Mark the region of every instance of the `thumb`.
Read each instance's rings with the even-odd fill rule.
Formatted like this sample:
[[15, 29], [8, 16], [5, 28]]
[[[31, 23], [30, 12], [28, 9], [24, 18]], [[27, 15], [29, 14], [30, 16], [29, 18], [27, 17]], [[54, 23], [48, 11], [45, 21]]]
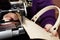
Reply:
[[49, 29], [53, 27], [52, 26], [51, 24], [46, 24], [44, 28], [45, 28], [46, 32], [47, 31], [51, 30]]

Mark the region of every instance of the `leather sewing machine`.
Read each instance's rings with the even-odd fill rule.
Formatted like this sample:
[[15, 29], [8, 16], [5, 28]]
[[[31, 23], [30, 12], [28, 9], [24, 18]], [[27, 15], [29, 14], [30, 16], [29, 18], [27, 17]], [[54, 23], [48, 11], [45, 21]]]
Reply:
[[[16, 5], [13, 3], [11, 3], [15, 5], [14, 7], [16, 8], [13, 8], [9, 10], [4, 10], [0, 12], [11, 12], [14, 11], [14, 12], [18, 12], [18, 13], [16, 13], [19, 19], [19, 21], [21, 24], [18, 25], [17, 27], [11, 29], [7, 29], [2, 31], [0, 31], [0, 39], [4, 39], [4, 38], [11, 37], [16, 35], [19, 35], [19, 34], [21, 35], [21, 34], [24, 34], [26, 30], [26, 32], [28, 35], [30, 39], [44, 39], [44, 40], [60, 40], [58, 37], [56, 37], [54, 35], [50, 34], [58, 30], [57, 30], [59, 25], [60, 25], [60, 19], [59, 18], [60, 18], [60, 10], [59, 7], [52, 5], [51, 6], [48, 6], [39, 11], [37, 14], [33, 16], [33, 18], [30, 20], [29, 19], [25, 17], [27, 13], [27, 11], [26, 11], [26, 7], [24, 3], [22, 5], [24, 5], [23, 7], [23, 9], [20, 9], [19, 7], [16, 7]], [[59, 14], [56, 22], [54, 26], [50, 30], [51, 33], [47, 32], [42, 27], [35, 23], [39, 17], [40, 16], [45, 12], [52, 9], [57, 9], [59, 11]], [[23, 13], [21, 12], [23, 10], [23, 12], [25, 12], [25, 15], [22, 15], [22, 16], [20, 15], [20, 13]], [[24, 20], [22, 21], [22, 19]], [[5, 21], [3, 23], [5, 23]], [[18, 3], [18, 4], [20, 4]], [[20, 17], [21, 16], [21, 17]], [[32, 21], [33, 20], [33, 21]], [[5, 37], [6, 36], [6, 37]]]

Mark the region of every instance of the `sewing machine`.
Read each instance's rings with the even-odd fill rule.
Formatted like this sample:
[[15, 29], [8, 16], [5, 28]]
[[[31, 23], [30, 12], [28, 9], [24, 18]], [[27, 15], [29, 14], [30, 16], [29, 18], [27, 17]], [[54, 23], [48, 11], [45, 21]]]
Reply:
[[[20, 24], [16, 26], [16, 25], [11, 25], [7, 22], [8, 21], [0, 20], [0, 39], [10, 38], [9, 37], [15, 36], [15, 35], [23, 34], [25, 33], [24, 30], [21, 24], [22, 24], [22, 21], [23, 21], [23, 15], [26, 16], [27, 13], [26, 13], [26, 7], [25, 7], [25, 4], [22, 1], [18, 1], [18, 2], [10, 2], [11, 5], [12, 6], [10, 10], [0, 10], [0, 14], [2, 14], [3, 13], [4, 14], [4, 13], [15, 12], [19, 13], [19, 15], [21, 15]], [[9, 28], [8, 26], [10, 26]], [[5, 24], [3, 25], [3, 24]], [[26, 13], [26, 14], [25, 14]], [[9, 24], [9, 25], [8, 24]], [[14, 26], [14, 27], [13, 26]], [[5, 37], [6, 36], [6, 37]]]
[[[15, 11], [13, 12], [17, 12], [19, 13], [15, 13], [18, 15], [19, 19], [19, 21], [22, 23], [15, 28], [10, 29], [6, 30], [0, 31], [0, 39], [2, 39], [10, 37], [17, 35], [19, 35], [20, 33], [20, 35], [25, 33], [25, 30], [30, 39], [38, 39], [51, 40], [60, 40], [59, 38], [52, 35], [53, 34], [50, 34], [54, 32], [57, 31], [58, 27], [60, 24], [60, 18], [59, 20], [60, 16], [60, 9], [56, 6], [53, 5], [49, 6], [46, 7], [41, 10], [35, 15], [34, 15], [32, 19], [30, 21], [29, 19], [25, 17], [27, 13], [25, 3], [21, 4], [25, 6], [22, 7], [23, 9], [16, 7], [15, 2], [14, 3], [11, 2], [12, 5], [13, 3], [12, 7], [10, 10], [4, 10], [0, 12], [10, 12]], [[57, 20], [55, 24], [50, 30], [50, 31], [51, 33], [48, 32], [45, 31], [42, 27], [35, 23], [39, 17], [40, 16], [45, 12], [52, 9], [56, 9], [55, 8], [59, 11], [59, 14]], [[20, 14], [22, 10], [25, 12], [25, 13], [26, 14], [21, 16], [22, 18], [21, 17], [20, 19]], [[16, 3], [19, 4], [21, 2]], [[21, 19], [22, 19], [24, 20], [22, 21]], [[14, 5], [15, 5], [15, 6], [14, 7]]]

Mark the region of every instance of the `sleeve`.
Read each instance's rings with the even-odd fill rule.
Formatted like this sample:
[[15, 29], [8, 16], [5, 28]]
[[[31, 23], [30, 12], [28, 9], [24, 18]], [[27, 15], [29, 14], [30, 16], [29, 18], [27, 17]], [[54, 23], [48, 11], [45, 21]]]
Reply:
[[[52, 8], [52, 10], [50, 10], [46, 12], [42, 15], [41, 15], [37, 21], [37, 23], [43, 27], [47, 24], [52, 24], [53, 26], [56, 20], [55, 17], [55, 12]], [[53, 4], [52, 0], [37, 0], [39, 1], [35, 0], [33, 1], [36, 1], [32, 3], [36, 3], [32, 6], [36, 6], [32, 8], [34, 8], [33, 13], [34, 15], [36, 13], [43, 8], [50, 5], [54, 5]]]

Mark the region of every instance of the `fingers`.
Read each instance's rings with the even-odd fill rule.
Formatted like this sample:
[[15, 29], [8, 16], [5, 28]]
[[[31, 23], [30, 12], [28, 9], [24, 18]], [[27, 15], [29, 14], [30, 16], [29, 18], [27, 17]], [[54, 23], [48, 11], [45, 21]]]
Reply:
[[18, 20], [18, 16], [16, 14], [12, 13], [7, 13], [9, 14], [5, 14], [3, 17], [4, 20], [9, 20], [13, 19], [14, 20]]
[[52, 25], [50, 24], [46, 24], [45, 26], [45, 30], [47, 31], [51, 30], [49, 29], [52, 28]]
[[8, 21], [12, 19], [11, 17], [3, 17], [3, 20]]
[[56, 31], [50, 33], [52, 33], [53, 36], [54, 34], [54, 36], [59, 38], [58, 32]]
[[48, 32], [53, 33], [51, 34], [57, 37], [59, 37], [58, 32], [56, 31], [52, 32], [48, 31], [53, 27], [51, 24], [46, 24], [44, 29]]

